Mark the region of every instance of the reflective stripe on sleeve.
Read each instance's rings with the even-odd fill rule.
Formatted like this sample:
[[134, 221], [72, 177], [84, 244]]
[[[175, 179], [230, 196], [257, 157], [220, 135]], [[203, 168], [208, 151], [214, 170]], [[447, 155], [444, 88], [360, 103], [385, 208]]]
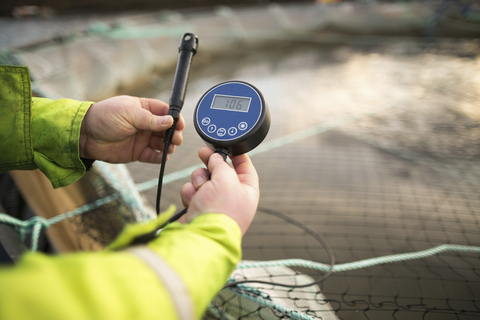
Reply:
[[169, 293], [174, 305], [180, 320], [194, 320], [194, 310], [192, 301], [186, 286], [182, 280], [165, 260], [155, 252], [146, 246], [136, 246], [125, 249], [127, 251], [134, 254], [142, 260], [153, 270]]

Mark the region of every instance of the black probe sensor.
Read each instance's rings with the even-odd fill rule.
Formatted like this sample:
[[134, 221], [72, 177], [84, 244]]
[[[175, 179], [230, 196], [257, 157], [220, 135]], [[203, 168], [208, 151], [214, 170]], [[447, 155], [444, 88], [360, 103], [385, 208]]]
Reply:
[[158, 184], [156, 202], [156, 210], [157, 216], [160, 212], [160, 202], [163, 180], [163, 178], [169, 147], [174, 134], [176, 125], [180, 117], [180, 113], [184, 103], [192, 60], [197, 51], [198, 45], [198, 37], [192, 33], [185, 33], [182, 38], [179, 48], [179, 56], [176, 69], [171, 95], [169, 102], [169, 110], [168, 115], [171, 115], [174, 121], [172, 126], [166, 131], [164, 139], [164, 148]]

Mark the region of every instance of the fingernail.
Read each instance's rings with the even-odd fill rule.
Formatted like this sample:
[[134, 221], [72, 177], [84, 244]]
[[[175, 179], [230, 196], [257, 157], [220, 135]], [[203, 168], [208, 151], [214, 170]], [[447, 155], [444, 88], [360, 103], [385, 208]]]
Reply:
[[206, 179], [205, 178], [201, 176], [198, 176], [194, 179], [193, 183], [196, 189], [197, 188], [198, 188], [206, 182]]
[[222, 154], [221, 156], [219, 153], [215, 153], [211, 156], [217, 157], [217, 159], [222, 159], [223, 160]]
[[161, 124], [166, 125], [164, 124], [169, 124], [171, 120], [172, 117], [170, 116], [163, 116], [161, 119]]

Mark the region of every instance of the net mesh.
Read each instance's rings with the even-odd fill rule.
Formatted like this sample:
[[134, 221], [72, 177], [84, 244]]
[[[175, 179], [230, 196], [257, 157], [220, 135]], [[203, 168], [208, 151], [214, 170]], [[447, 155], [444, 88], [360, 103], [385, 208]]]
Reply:
[[[261, 206], [287, 215], [325, 238], [332, 248], [338, 264], [381, 256], [422, 250], [443, 244], [479, 245], [478, 148], [479, 139], [478, 114], [475, 107], [478, 100], [477, 58], [463, 58], [456, 51], [463, 43], [434, 47], [408, 43], [372, 47], [298, 48], [290, 55], [277, 59], [264, 52], [269, 61], [256, 61], [232, 71], [233, 76], [251, 77], [266, 92], [272, 115], [272, 128], [267, 139], [252, 156], [261, 180]], [[335, 273], [318, 287], [314, 294], [303, 290], [260, 285], [254, 287], [260, 292], [249, 295], [267, 297], [280, 305], [288, 305], [282, 297], [288, 296], [295, 309], [306, 315], [327, 319], [333, 314], [341, 319], [467, 319], [479, 316], [479, 254], [447, 252], [430, 257], [394, 263], [358, 270]], [[315, 238], [292, 224], [260, 210], [243, 241], [243, 258], [249, 260], [270, 260], [297, 258], [328, 263], [328, 255]], [[288, 318], [292, 315], [258, 303], [225, 289], [213, 303], [218, 310], [209, 314], [222, 318]], [[293, 281], [290, 273], [264, 267], [262, 279], [275, 282]], [[289, 267], [296, 273], [318, 279], [326, 273], [298, 267]], [[175, 196], [184, 179], [164, 189], [172, 201], [178, 201]], [[236, 280], [256, 278], [255, 273], [236, 274]], [[195, 132], [185, 131], [185, 140], [194, 139]], [[266, 79], [257, 73], [270, 74]], [[173, 164], [170, 173], [178, 171]]]
[[[331, 8], [298, 6], [291, 9], [275, 6], [238, 13], [222, 7], [212, 15], [199, 14], [187, 19], [170, 13], [157, 28], [142, 28], [147, 20], [134, 20], [105, 36], [98, 25], [94, 36], [38, 50], [17, 52], [18, 57], [29, 62], [43, 90], [51, 96], [68, 96], [79, 99], [128, 92], [134, 82], [141, 83], [144, 94], [168, 101], [176, 50], [165, 50], [177, 46], [182, 26], [192, 27], [200, 36], [200, 47], [206, 54], [196, 56], [183, 115], [190, 125], [196, 100], [209, 88], [222, 80], [240, 79], [254, 83], [264, 93], [272, 115], [272, 126], [265, 142], [250, 154], [261, 180], [260, 210], [243, 241], [243, 258], [252, 262], [295, 258], [328, 264], [329, 257], [323, 245], [301, 225], [324, 238], [333, 250], [337, 264], [402, 253], [420, 251], [444, 244], [479, 246], [480, 180], [479, 39], [436, 39], [432, 42], [422, 39], [336, 34], [327, 32], [363, 24], [370, 32], [376, 24], [397, 30], [393, 21], [419, 34], [426, 32], [427, 25], [420, 22], [421, 17], [430, 17], [440, 6], [380, 6], [383, 19], [368, 20], [373, 6], [351, 6], [346, 4], [333, 13]], [[430, 256], [335, 273], [318, 285], [299, 289], [253, 283], [222, 290], [212, 303], [204, 318], [237, 319], [474, 319], [480, 315], [480, 258], [478, 253], [449, 251]], [[162, 204], [181, 204], [178, 194], [181, 185], [189, 180], [189, 168], [198, 164], [196, 152], [203, 143], [189, 124], [184, 132], [184, 145], [176, 150], [167, 166]], [[238, 269], [232, 276], [235, 280], [252, 279], [290, 284], [303, 284], [320, 279], [326, 272], [294, 265]], [[127, 166], [136, 183], [153, 182], [142, 192], [150, 204], [155, 204], [155, 179], [158, 174], [158, 166], [133, 163]], [[43, 60], [65, 61], [66, 68], [57, 68]], [[437, 14], [433, 19], [437, 26], [447, 26], [447, 22]], [[453, 28], [472, 30], [456, 21]], [[281, 219], [282, 214], [290, 217], [296, 224]], [[357, 20], [348, 18], [353, 11]], [[156, 36], [146, 36], [146, 29]]]
[[[283, 213], [322, 235], [331, 246], [338, 264], [392, 254], [422, 250], [446, 243], [478, 246], [479, 179], [478, 174], [479, 114], [474, 106], [478, 100], [478, 79], [474, 72], [477, 59], [455, 57], [429, 49], [422, 53], [422, 45], [418, 45], [411, 56], [409, 50], [393, 55], [396, 67], [389, 61], [394, 47], [380, 47], [365, 51], [348, 50], [348, 57], [335, 67], [321, 67], [315, 70], [327, 78], [314, 86], [307, 85], [309, 78], [303, 83], [315, 101], [302, 109], [302, 103], [294, 104], [297, 113], [306, 115], [304, 119], [294, 120], [287, 114], [277, 117], [277, 134], [281, 135], [290, 130], [300, 130], [305, 121], [315, 125], [333, 119], [338, 121], [323, 132], [252, 157], [259, 172], [262, 186], [261, 206]], [[295, 300], [295, 294], [304, 293], [303, 289], [292, 289], [288, 292], [298, 311], [321, 318], [327, 304], [339, 319], [467, 319], [479, 316], [479, 257], [477, 253], [446, 253], [429, 257], [334, 274], [321, 284], [317, 292]], [[260, 210], [243, 243], [245, 260], [274, 260], [294, 257], [327, 263], [328, 257], [323, 247], [308, 233]], [[239, 311], [228, 307], [231, 302], [221, 300], [216, 303], [235, 318], [263, 318], [264, 307]], [[349, 115], [374, 107], [378, 102], [386, 107], [352, 122]], [[300, 274], [307, 274], [317, 279], [325, 273], [302, 268], [291, 268]], [[266, 268], [267, 279], [278, 282], [282, 277]], [[263, 286], [264, 292], [283, 292], [283, 288]], [[338, 100], [333, 110], [324, 110], [323, 106]], [[342, 53], [342, 49], [336, 48], [336, 56]]]

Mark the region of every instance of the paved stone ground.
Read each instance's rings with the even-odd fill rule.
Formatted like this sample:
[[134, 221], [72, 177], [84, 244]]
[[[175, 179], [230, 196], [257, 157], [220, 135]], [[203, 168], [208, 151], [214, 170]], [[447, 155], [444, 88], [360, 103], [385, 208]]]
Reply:
[[[194, 131], [192, 123], [193, 108], [203, 92], [218, 82], [229, 79], [239, 79], [250, 81], [262, 90], [270, 107], [273, 126], [263, 146], [277, 140], [282, 146], [251, 156], [261, 180], [261, 199], [259, 213], [244, 240], [244, 260], [267, 260], [298, 258], [328, 263], [328, 257], [319, 243], [302, 230], [266, 212], [273, 209], [289, 216], [324, 237], [331, 245], [338, 263], [348, 262], [396, 253], [423, 250], [443, 243], [479, 245], [480, 183], [480, 115], [476, 106], [480, 100], [478, 92], [478, 58], [439, 54], [419, 44], [403, 43], [403, 48], [387, 46], [367, 47], [280, 45], [265, 51], [255, 50], [214, 61], [209, 68], [194, 71], [183, 113], [186, 118], [185, 143], [172, 156], [167, 166], [167, 175], [197, 163], [196, 152], [203, 144]], [[398, 319], [421, 319], [424, 312], [433, 319], [448, 319], [460, 308], [464, 314], [458, 317], [466, 320], [480, 312], [475, 302], [480, 296], [479, 255], [443, 254], [436, 257], [409, 262], [403, 262], [335, 275], [324, 283], [321, 290], [342, 319], [389, 319], [394, 312]], [[136, 181], [141, 182], [157, 177], [159, 167], [131, 163], [130, 168]], [[164, 185], [162, 208], [174, 202], [180, 207], [178, 191], [187, 178]], [[294, 136], [306, 128], [318, 128], [318, 134], [290, 143], [285, 138]], [[150, 202], [154, 204], [155, 188], [144, 193]], [[158, 96], [164, 100], [169, 96], [167, 92]]]

